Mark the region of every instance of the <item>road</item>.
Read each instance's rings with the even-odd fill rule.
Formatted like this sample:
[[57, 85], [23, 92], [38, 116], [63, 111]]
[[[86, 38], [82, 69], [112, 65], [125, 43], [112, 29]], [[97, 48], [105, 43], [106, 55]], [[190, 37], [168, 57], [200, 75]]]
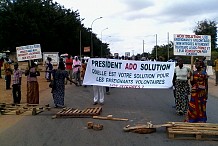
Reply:
[[[185, 117], [176, 115], [175, 110], [172, 106], [174, 105], [174, 101], [172, 89], [129, 89], [111, 88], [111, 95], [105, 95], [105, 104], [101, 107], [103, 108], [101, 116], [113, 115], [113, 117], [128, 118], [130, 121], [120, 121], [100, 120], [89, 118], [58, 118], [54, 119], [50, 118], [59, 110], [55, 109], [47, 111], [35, 116], [14, 115], [8, 116], [4, 115], [0, 115], [0, 121], [14, 118], [15, 122], [10, 126], [0, 130], [0, 145], [3, 146], [77, 146], [176, 146], [182, 146], [186, 145], [195, 146], [213, 146], [218, 145], [217, 141], [180, 140], [169, 139], [165, 128], [158, 128], [156, 132], [151, 134], [141, 134], [125, 132], [122, 129], [127, 125], [132, 125], [145, 123], [150, 121], [154, 124], [162, 124], [171, 121], [183, 121]], [[67, 107], [82, 109], [89, 107], [93, 107], [92, 87], [77, 87], [73, 85], [67, 85], [66, 88], [65, 102]], [[218, 98], [210, 95], [207, 106], [208, 123], [217, 123], [218, 119], [217, 104], [218, 106]], [[104, 126], [103, 130], [99, 131], [95, 131], [91, 129], [86, 129], [86, 123], [92, 120], [94, 123], [103, 124]], [[41, 92], [39, 96], [44, 96], [48, 99], [41, 102], [44, 104], [48, 103], [53, 106], [53, 101], [50, 93], [50, 89]]]

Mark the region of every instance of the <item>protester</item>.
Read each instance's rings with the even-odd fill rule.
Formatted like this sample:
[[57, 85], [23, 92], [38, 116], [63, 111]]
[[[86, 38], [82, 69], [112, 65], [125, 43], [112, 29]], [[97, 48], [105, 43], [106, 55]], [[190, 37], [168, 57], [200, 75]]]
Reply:
[[98, 104], [98, 100], [101, 106], [102, 105], [104, 104], [104, 87], [103, 86], [99, 86], [93, 85], [94, 97], [94, 101], [93, 105], [94, 105]]
[[0, 78], [2, 78], [1, 69], [2, 66], [3, 68], [4, 61], [3, 57], [1, 57], [0, 62]]
[[183, 61], [180, 57], [180, 59], [178, 59], [178, 65], [175, 69], [174, 77], [173, 81], [175, 86], [175, 95], [176, 111], [178, 115], [183, 115], [187, 112], [188, 102], [188, 96], [190, 92], [190, 88], [189, 86], [188, 79], [190, 78], [191, 72], [190, 68], [186, 67], [183, 66]]
[[5, 58], [4, 67], [5, 76], [6, 84], [6, 90], [10, 90], [11, 89], [10, 85], [11, 87], [11, 78], [12, 70], [10, 65], [9, 60], [8, 58]]
[[[45, 69], [46, 72], [48, 67], [49, 66], [47, 66], [49, 62], [50, 58], [51, 57], [47, 57], [47, 58], [44, 63]], [[47, 73], [45, 73], [45, 79], [47, 79]]]
[[46, 59], [48, 60], [46, 64], [46, 78], [49, 83], [51, 80], [51, 71], [53, 70], [53, 66], [51, 62], [53, 60], [49, 57]]
[[15, 63], [14, 65], [13, 80], [12, 78], [13, 86], [12, 84], [13, 89], [12, 94], [13, 92], [13, 100], [14, 104], [20, 104], [21, 98], [21, 83], [22, 75], [22, 71], [18, 69], [18, 63]]
[[75, 78], [75, 80], [78, 84], [79, 85], [81, 86], [82, 84], [81, 83], [80, 72], [81, 68], [80, 70], [81, 66], [81, 63], [77, 56], [75, 56], [73, 62], [73, 71]]
[[[66, 66], [66, 70], [68, 73], [70, 80], [72, 80], [73, 71], [72, 73], [73, 59], [72, 60], [71, 55], [68, 55], [68, 57], [65, 61]], [[67, 84], [67, 80], [65, 80], [65, 84]], [[72, 84], [71, 81], [70, 84]]]
[[109, 95], [110, 95], [110, 87], [106, 87], [106, 94]]
[[[86, 59], [82, 59], [81, 70], [81, 81], [85, 80], [84, 79], [86, 69], [87, 65], [86, 61], [84, 60]], [[85, 84], [84, 87], [87, 87]]]
[[75, 84], [76, 85], [78, 84], [74, 82], [69, 78], [68, 73], [65, 69], [65, 66], [63, 62], [59, 62], [59, 65], [57, 70], [53, 70], [52, 74], [53, 74], [54, 85], [53, 86], [52, 90], [52, 94], [54, 102], [56, 108], [60, 107], [64, 107], [64, 103], [65, 89], [65, 79], [66, 79]]
[[193, 72], [193, 77], [191, 81], [192, 88], [191, 97], [191, 98], [189, 102], [189, 108], [187, 113], [186, 122], [201, 122], [205, 123], [207, 121], [206, 110], [207, 95], [206, 82], [208, 77], [206, 72], [201, 68], [205, 67], [203, 65], [203, 61], [199, 60], [200, 61], [196, 61], [195, 66], [197, 70]]
[[31, 60], [29, 66], [25, 72], [25, 76], [27, 76], [27, 103], [30, 104], [39, 104], [39, 85], [37, 80], [37, 76], [40, 76], [40, 72], [39, 72], [37, 67], [35, 63]]
[[215, 61], [214, 60], [215, 70], [215, 75], [216, 79], [215, 82], [215, 86], [217, 86], [218, 84], [218, 55]]

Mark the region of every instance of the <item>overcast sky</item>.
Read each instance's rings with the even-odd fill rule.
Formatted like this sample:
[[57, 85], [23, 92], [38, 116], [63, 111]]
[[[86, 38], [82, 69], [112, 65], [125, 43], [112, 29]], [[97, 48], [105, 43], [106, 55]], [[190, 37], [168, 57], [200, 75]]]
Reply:
[[[163, 45], [168, 43], [168, 31], [169, 33], [169, 41], [173, 41], [173, 34], [193, 34], [193, 29], [197, 26], [197, 22], [207, 19], [208, 20], [218, 21], [218, 0], [54, 0], [68, 9], [72, 9], [74, 11], [78, 10], [80, 17], [85, 19], [82, 22], [86, 28], [90, 28], [93, 21], [92, 29], [99, 39], [101, 39], [101, 33], [102, 35], [102, 41], [109, 44], [109, 48], [111, 49], [111, 53], [119, 53], [119, 55], [123, 55], [127, 52], [130, 52], [132, 56], [132, 54], [143, 53], [143, 39], [144, 41], [144, 52], [151, 52], [152, 49], [156, 42], [155, 34], [157, 34], [157, 45]], [[104, 17], [95, 21], [94, 20], [99, 17]]]

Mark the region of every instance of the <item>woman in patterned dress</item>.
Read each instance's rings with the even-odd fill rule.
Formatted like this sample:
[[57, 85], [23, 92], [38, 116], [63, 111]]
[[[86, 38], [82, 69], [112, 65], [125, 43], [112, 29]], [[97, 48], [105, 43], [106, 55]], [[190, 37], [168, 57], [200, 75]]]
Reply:
[[193, 80], [191, 81], [192, 87], [191, 98], [189, 102], [189, 107], [185, 121], [188, 122], [199, 122], [204, 123], [207, 121], [206, 110], [207, 94], [206, 83], [208, 76], [205, 70], [202, 69], [203, 65], [203, 62], [200, 60], [195, 63], [195, 66], [197, 70], [193, 72]]
[[27, 103], [32, 104], [39, 104], [39, 85], [37, 80], [37, 76], [40, 76], [40, 72], [38, 70], [37, 66], [33, 61], [32, 59], [29, 66], [25, 72], [25, 76], [27, 76]]
[[69, 73], [65, 70], [65, 66], [63, 62], [59, 62], [59, 65], [57, 70], [53, 70], [53, 75], [54, 85], [52, 89], [53, 100], [54, 100], [55, 107], [64, 107], [64, 103], [65, 87], [65, 78], [76, 85], [77, 85], [76, 83], [69, 79], [68, 74]]

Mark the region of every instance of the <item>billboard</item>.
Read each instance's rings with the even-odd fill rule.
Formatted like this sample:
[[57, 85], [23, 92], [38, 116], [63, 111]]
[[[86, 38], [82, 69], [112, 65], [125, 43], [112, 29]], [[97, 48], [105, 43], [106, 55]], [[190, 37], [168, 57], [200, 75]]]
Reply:
[[189, 56], [211, 56], [211, 36], [209, 35], [194, 35], [178, 34], [174, 34], [174, 55]]

